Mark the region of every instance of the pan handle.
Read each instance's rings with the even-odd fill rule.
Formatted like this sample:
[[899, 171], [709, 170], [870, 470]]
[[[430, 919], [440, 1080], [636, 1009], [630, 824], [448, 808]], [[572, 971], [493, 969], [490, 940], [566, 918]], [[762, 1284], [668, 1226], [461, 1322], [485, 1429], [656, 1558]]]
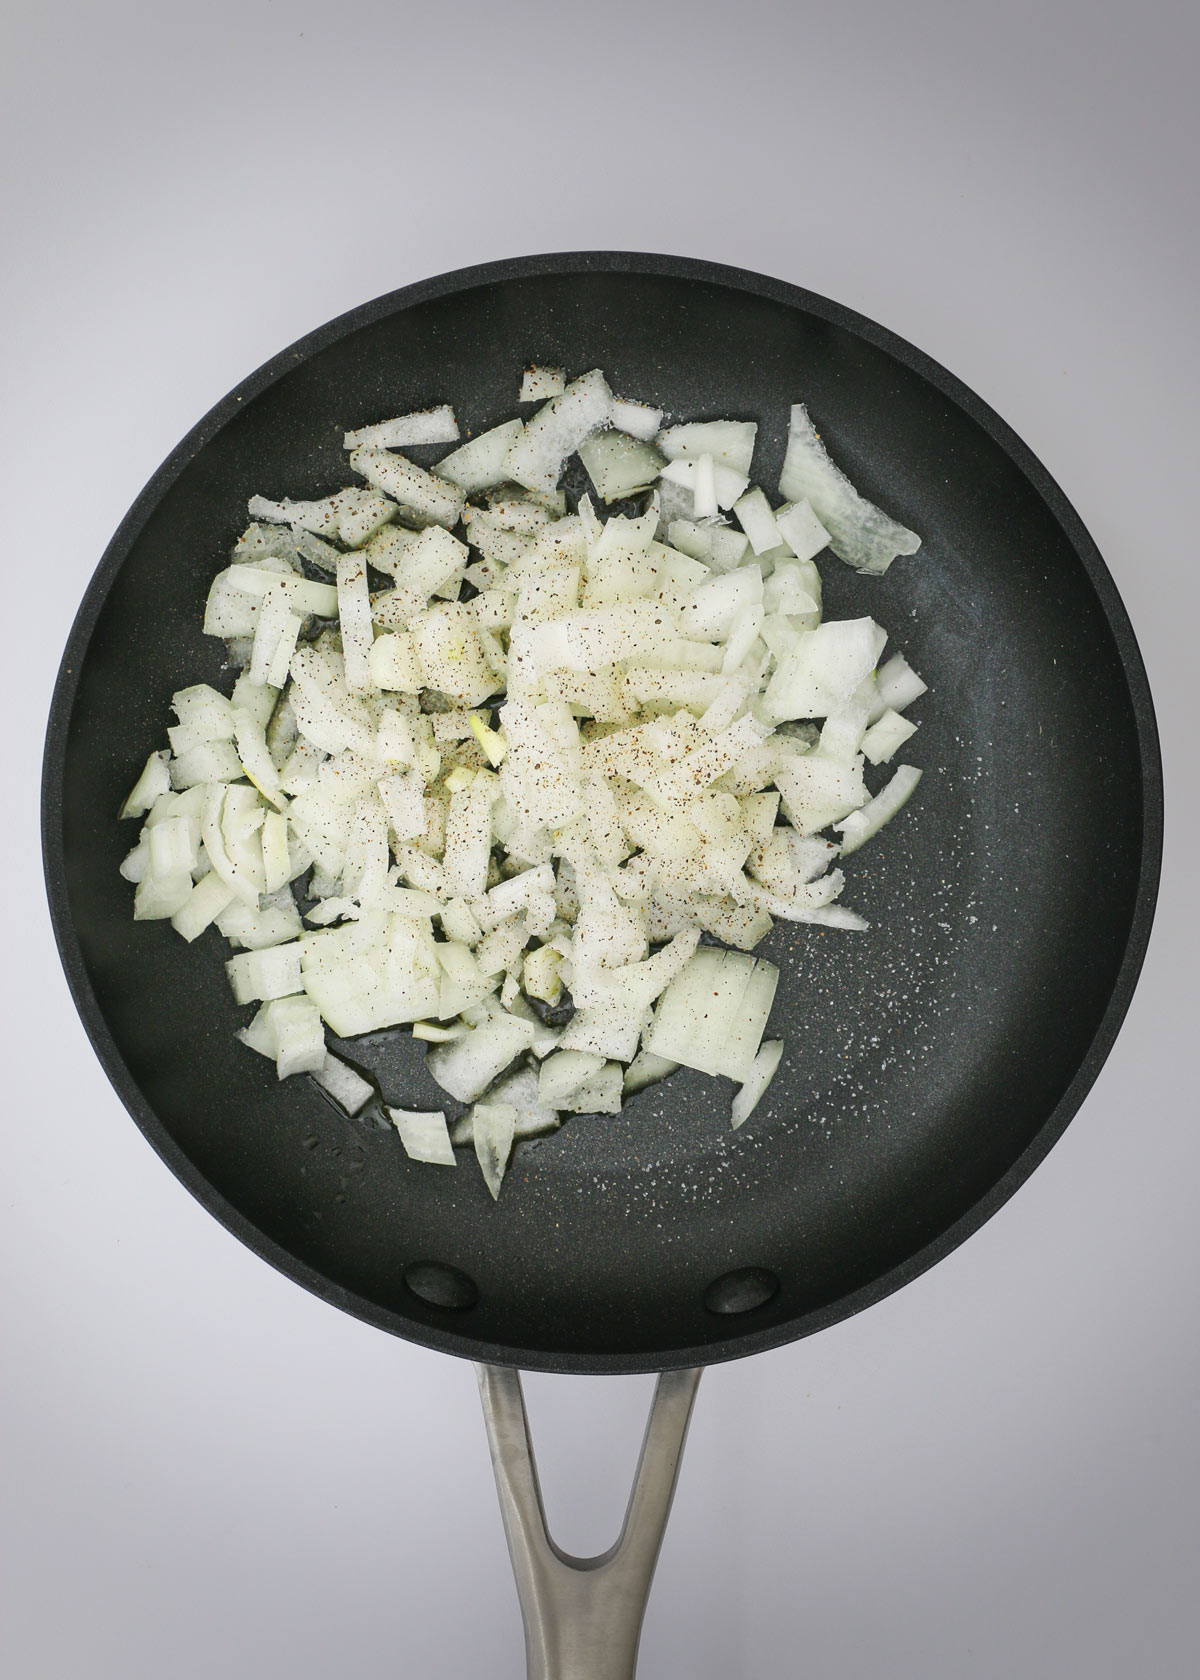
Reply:
[[665, 1372], [658, 1379], [632, 1492], [620, 1536], [612, 1548], [598, 1557], [578, 1558], [562, 1552], [548, 1533], [519, 1373], [512, 1369], [480, 1364], [476, 1367], [504, 1526], [520, 1599], [526, 1639], [528, 1680], [633, 1680], [645, 1607], [675, 1489], [700, 1369]]

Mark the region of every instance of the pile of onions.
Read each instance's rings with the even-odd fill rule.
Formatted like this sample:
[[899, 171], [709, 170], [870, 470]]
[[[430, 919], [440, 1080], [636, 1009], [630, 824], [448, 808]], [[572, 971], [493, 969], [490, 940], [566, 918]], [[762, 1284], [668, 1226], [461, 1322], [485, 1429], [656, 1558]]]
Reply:
[[[901, 764], [872, 796], [864, 767], [887, 764], [916, 730], [903, 712], [926, 688], [873, 620], [824, 621], [818, 553], [878, 575], [920, 540], [858, 494], [830, 459], [803, 406], [793, 407], [777, 499], [751, 481], [757, 425], [735, 419], [664, 425], [660, 410], [614, 395], [598, 369], [568, 383], [556, 368], [527, 369], [518, 401], [540, 405], [463, 443], [449, 405], [347, 432], [350, 469], [363, 481], [317, 500], [250, 500], [251, 523], [209, 592], [203, 629], [228, 643], [232, 693], [201, 683], [175, 693], [168, 748], [152, 754], [120, 815], [145, 818], [139, 841], [122, 865], [139, 919], [166, 919], [189, 942], [213, 924], [236, 950], [226, 967], [237, 1004], [258, 1006], [238, 1036], [286, 1076], [310, 1074], [349, 1115], [363, 1110], [375, 1088], [325, 1042], [402, 1026], [427, 1043], [426, 1066], [461, 1110], [386, 1109], [410, 1158], [454, 1166], [458, 1147], [471, 1146], [496, 1197], [516, 1140], [551, 1132], [570, 1114], [615, 1114], [629, 1095], [685, 1066], [736, 1082], [731, 1123], [743, 1124], [777, 1070], [784, 1044], [765, 1039], [779, 971], [752, 953], [778, 918], [853, 932], [867, 924], [841, 902], [843, 860], [902, 808], [921, 772]], [[560, 479], [577, 454], [593, 487], [571, 509]], [[456, 443], [430, 470], [400, 451]]]

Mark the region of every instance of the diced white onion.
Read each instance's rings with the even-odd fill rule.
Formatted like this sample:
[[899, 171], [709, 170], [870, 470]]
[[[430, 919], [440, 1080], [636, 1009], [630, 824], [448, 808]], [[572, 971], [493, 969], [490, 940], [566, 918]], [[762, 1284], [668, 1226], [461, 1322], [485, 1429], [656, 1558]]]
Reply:
[[637, 401], [613, 397], [611, 408], [611, 423], [614, 428], [639, 440], [648, 442], [654, 439], [661, 425], [662, 410]]
[[352, 1067], [331, 1053], [327, 1053], [322, 1067], [313, 1074], [314, 1078], [350, 1117], [358, 1114], [374, 1094], [374, 1087]]
[[[430, 471], [395, 451], [459, 440], [449, 404], [346, 432], [351, 467], [367, 481], [314, 501], [252, 499], [252, 522], [208, 592], [203, 630], [226, 640], [234, 694], [200, 681], [175, 693], [168, 751], [152, 753], [120, 813], [145, 819], [121, 866], [139, 920], [166, 919], [189, 942], [212, 923], [235, 950], [226, 966], [236, 1002], [260, 1007], [238, 1036], [286, 1077], [307, 1071], [349, 1116], [369, 1105], [375, 1087], [326, 1048], [325, 1026], [341, 1038], [410, 1025], [432, 1076], [470, 1110], [449, 1127], [444, 1114], [388, 1110], [411, 1158], [453, 1165], [455, 1145], [473, 1145], [491, 1196], [498, 1197], [515, 1142], [556, 1131], [562, 1114], [617, 1114], [624, 1099], [683, 1066], [734, 1080], [733, 1127], [750, 1115], [778, 1066], [783, 1042], [764, 1040], [778, 969], [751, 954], [779, 919], [800, 928], [864, 930], [865, 919], [838, 901], [846, 881], [833, 860], [853, 853], [904, 805], [921, 772], [903, 764], [872, 799], [863, 766], [887, 763], [916, 729], [901, 713], [927, 686], [898, 653], [879, 666], [887, 635], [873, 619], [825, 620], [817, 556], [826, 545], [861, 570], [879, 572], [918, 541], [849, 486], [798, 405], [793, 409], [778, 510], [749, 478], [758, 428], [753, 421], [699, 421], [661, 428], [661, 410], [614, 396], [599, 368], [567, 384], [559, 369], [528, 368], [520, 396], [543, 406], [467, 439]], [[559, 478], [575, 453], [594, 487], [570, 514]], [[637, 496], [641, 513], [605, 517], [599, 505]], [[575, 1006], [565, 1027], [535, 1013], [568, 1000]], [[291, 882], [307, 879], [304, 927]]]
[[405, 1151], [411, 1159], [425, 1163], [456, 1166], [457, 1162], [450, 1140], [445, 1114], [441, 1111], [411, 1111], [386, 1106], [385, 1110], [398, 1132]]
[[137, 781], [119, 811], [119, 818], [130, 818], [145, 814], [159, 797], [170, 789], [171, 781], [168, 769], [169, 753], [161, 750], [150, 755]]
[[541, 402], [562, 394], [567, 386], [563, 369], [545, 366], [530, 365], [524, 372], [518, 396], [520, 402]]
[[738, 1129], [754, 1110], [774, 1076], [782, 1056], [784, 1045], [782, 1040], [763, 1042], [751, 1066], [749, 1074], [732, 1100], [732, 1129]]
[[842, 855], [846, 856], [856, 850], [869, 839], [903, 807], [921, 778], [922, 770], [906, 765], [900, 765], [882, 791], [866, 804], [833, 824], [842, 837]]
[[810, 503], [805, 498], [777, 509], [774, 516], [776, 525], [784, 541], [798, 560], [810, 560], [829, 545], [829, 534], [814, 512]]
[[874, 766], [889, 761], [895, 753], [916, 731], [918, 726], [889, 707], [865, 732], [862, 739], [862, 752]]
[[438, 476], [457, 486], [466, 495], [472, 495], [505, 482], [507, 456], [523, 430], [522, 421], [514, 419], [475, 437], [437, 463]]
[[361, 447], [384, 449], [401, 449], [416, 445], [438, 444], [457, 441], [459, 432], [453, 409], [448, 404], [412, 413], [344, 433], [343, 445], [348, 450]]
[[838, 557], [859, 570], [879, 575], [885, 572], [897, 556], [916, 553], [921, 539], [858, 493], [843, 472], [833, 463], [803, 404], [792, 407], [787, 450], [779, 485], [780, 494], [788, 500], [807, 500], [821, 524], [829, 532], [829, 545]]
[[660, 434], [657, 440], [658, 447], [669, 460], [694, 459], [705, 453], [711, 454], [716, 462], [746, 477], [750, 472], [757, 430], [756, 422], [719, 421], [693, 422], [673, 427]]
[[394, 498], [422, 523], [453, 526], [461, 516], [464, 500], [463, 490], [447, 479], [424, 470], [401, 455], [378, 449], [358, 447], [350, 455], [350, 465], [373, 485]]
[[473, 1140], [476, 1156], [489, 1191], [494, 1200], [498, 1200], [501, 1187], [513, 1146], [517, 1113], [513, 1104], [501, 1102], [475, 1104], [471, 1114]]
[[735, 502], [732, 510], [745, 532], [756, 555], [761, 555], [779, 547], [783, 539], [779, 526], [763, 491], [756, 487], [750, 489]]

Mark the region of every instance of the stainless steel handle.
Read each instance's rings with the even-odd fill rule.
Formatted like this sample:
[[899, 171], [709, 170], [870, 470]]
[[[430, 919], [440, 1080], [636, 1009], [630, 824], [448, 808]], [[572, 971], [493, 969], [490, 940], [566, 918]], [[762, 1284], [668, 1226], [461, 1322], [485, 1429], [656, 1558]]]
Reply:
[[659, 1376], [624, 1525], [614, 1547], [596, 1558], [575, 1558], [557, 1547], [547, 1529], [519, 1373], [506, 1367], [476, 1366], [505, 1531], [519, 1595], [525, 1631], [528, 1680], [633, 1680], [645, 1607], [675, 1489], [700, 1369], [668, 1372]]

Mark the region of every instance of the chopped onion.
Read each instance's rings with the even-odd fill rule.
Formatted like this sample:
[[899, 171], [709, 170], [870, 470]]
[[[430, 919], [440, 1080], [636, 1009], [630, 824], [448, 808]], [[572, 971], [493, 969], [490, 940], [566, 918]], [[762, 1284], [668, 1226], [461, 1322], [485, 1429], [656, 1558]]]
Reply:
[[533, 1024], [514, 1017], [488, 1018], [466, 1036], [451, 1043], [438, 1046], [428, 1052], [426, 1062], [431, 1074], [449, 1094], [464, 1102], [474, 1101], [515, 1058], [532, 1043], [535, 1033]]
[[614, 428], [639, 440], [648, 442], [654, 439], [661, 425], [662, 410], [637, 401], [614, 398], [611, 407], [611, 423]]
[[829, 545], [837, 556], [860, 571], [881, 575], [898, 555], [915, 554], [921, 539], [858, 493], [843, 472], [831, 460], [802, 403], [792, 407], [786, 456], [779, 483], [780, 495], [792, 500], [807, 500], [821, 524], [829, 532]]
[[[145, 820], [122, 864], [138, 920], [166, 920], [188, 942], [213, 923], [235, 951], [226, 965], [236, 1003], [260, 1006], [238, 1036], [286, 1077], [307, 1071], [349, 1116], [368, 1107], [374, 1086], [328, 1050], [325, 1040], [410, 1026], [433, 1078], [470, 1110], [448, 1127], [445, 1114], [388, 1110], [411, 1158], [453, 1165], [455, 1146], [473, 1146], [491, 1194], [498, 1197], [515, 1142], [555, 1132], [564, 1114], [617, 1114], [624, 1099], [683, 1066], [738, 1081], [732, 1125], [742, 1125], [778, 1067], [782, 1041], [764, 1042], [779, 970], [751, 954], [778, 920], [828, 930], [865, 930], [865, 919], [839, 902], [846, 880], [837, 866], [902, 807], [920, 773], [903, 765], [872, 799], [863, 766], [887, 763], [916, 729], [901, 713], [927, 686], [898, 653], [879, 666], [887, 635], [873, 619], [825, 620], [817, 556], [826, 545], [864, 571], [880, 571], [918, 540], [857, 494], [829, 459], [799, 404], [793, 412], [779, 506], [750, 480], [757, 423], [715, 419], [661, 428], [661, 410], [614, 396], [598, 368], [567, 384], [558, 369], [529, 368], [520, 395], [542, 406], [463, 441], [430, 472], [395, 451], [459, 440], [449, 404], [346, 432], [351, 465], [367, 482], [312, 501], [253, 499], [253, 520], [207, 594], [203, 630], [226, 639], [234, 693], [200, 681], [175, 693], [168, 751], [152, 753], [120, 813]], [[574, 454], [595, 488], [571, 511], [560, 478]], [[638, 497], [634, 514], [605, 517], [598, 504]], [[291, 883], [304, 879], [304, 923]]]
[[628, 1097], [676, 1072], [680, 1064], [644, 1049], [633, 1060], [625, 1070], [623, 1082], [623, 1094]]
[[864, 733], [862, 739], [862, 752], [874, 766], [889, 761], [897, 750], [916, 732], [917, 726], [890, 707]]
[[240, 1005], [256, 1000], [269, 1001], [301, 992], [303, 988], [300, 960], [301, 952], [299, 942], [238, 954], [225, 965], [236, 1000]]
[[249, 511], [252, 518], [282, 523], [324, 536], [338, 538], [353, 547], [362, 544], [395, 514], [395, 506], [384, 496], [352, 487], [319, 501], [289, 501], [272, 502], [260, 497], [251, 497]]
[[599, 1070], [581, 1083], [560, 1105], [566, 1112], [580, 1114], [615, 1114], [621, 1111], [623, 1092], [623, 1069], [618, 1061], [605, 1061]]
[[927, 686], [917, 673], [913, 671], [901, 654], [896, 654], [881, 667], [876, 677], [876, 698], [871, 715], [871, 723], [876, 722], [888, 708], [899, 713], [927, 691]]
[[744, 476], [750, 473], [757, 430], [756, 422], [718, 421], [694, 422], [673, 427], [660, 434], [657, 440], [658, 446], [668, 460], [697, 459], [703, 454], [710, 454], [716, 462]]
[[171, 781], [168, 769], [169, 752], [164, 751], [151, 754], [133, 788], [119, 810], [119, 818], [130, 818], [145, 814], [160, 796], [170, 789]]
[[557, 1051], [543, 1060], [539, 1075], [538, 1092], [541, 1102], [548, 1107], [561, 1108], [584, 1083], [599, 1073], [605, 1064], [604, 1056], [565, 1048]]
[[518, 398], [520, 402], [541, 402], [564, 393], [566, 386], [565, 375], [560, 368], [532, 365], [524, 371]]
[[921, 770], [905, 765], [900, 765], [882, 791], [867, 803], [833, 824], [835, 829], [842, 834], [842, 855], [846, 856], [856, 850], [876, 833], [900, 810], [914, 790], [921, 777]]
[[732, 1100], [732, 1126], [735, 1130], [743, 1124], [761, 1099], [774, 1076], [782, 1056], [784, 1045], [782, 1039], [763, 1043], [752, 1063], [749, 1074]]
[[355, 1116], [374, 1095], [374, 1087], [351, 1066], [328, 1052], [322, 1067], [314, 1072], [313, 1076], [316, 1081], [350, 1117]]
[[399, 1108], [385, 1107], [385, 1111], [398, 1132], [405, 1151], [411, 1159], [426, 1163], [456, 1166], [457, 1162], [450, 1140], [445, 1114], [441, 1111], [410, 1111]]
[[764, 492], [756, 487], [743, 494], [733, 506], [733, 511], [746, 534], [756, 555], [762, 555], [779, 547], [784, 539]]
[[281, 1080], [295, 1073], [315, 1073], [323, 1068], [327, 1053], [321, 1016], [316, 1006], [306, 995], [284, 997], [267, 1004], [267, 1015], [275, 1041], [277, 1077]]
[[610, 422], [612, 395], [602, 373], [597, 368], [574, 381], [530, 418], [509, 451], [505, 464], [506, 474], [516, 482], [532, 489], [551, 491], [555, 489], [565, 461], [590, 434]]
[[465, 499], [461, 488], [443, 477], [426, 471], [400, 455], [377, 449], [358, 447], [350, 455], [350, 465], [378, 489], [393, 497], [420, 523], [453, 526], [460, 517]]
[[664, 464], [664, 457], [649, 444], [633, 438], [620, 431], [611, 430], [595, 433], [580, 444], [578, 453], [598, 494], [607, 502], [628, 497], [648, 488], [658, 476]]
[[750, 486], [746, 475], [720, 463], [708, 453], [697, 458], [683, 456], [668, 462], [661, 475], [663, 482], [678, 485], [690, 491], [693, 497], [693, 513], [696, 518], [706, 517], [703, 510], [695, 501], [698, 482], [706, 499], [715, 501], [711, 514], [731, 508]]
[[343, 443], [347, 450], [362, 447], [381, 449], [401, 449], [416, 445], [438, 444], [457, 441], [459, 432], [453, 409], [448, 404], [408, 414], [345, 433]]
[[805, 498], [776, 510], [774, 519], [783, 540], [799, 560], [807, 562], [829, 545], [829, 534]]
[[337, 564], [337, 595], [346, 684], [351, 693], [367, 691], [373, 688], [369, 660], [373, 639], [371, 608], [368, 593], [366, 565], [359, 555], [349, 554], [341, 557]]
[[506, 464], [509, 453], [524, 429], [520, 419], [514, 419], [481, 434], [438, 462], [437, 467], [438, 476], [457, 486], [467, 496], [506, 482]]
[[475, 1103], [471, 1116], [474, 1147], [488, 1189], [494, 1200], [498, 1200], [502, 1183], [513, 1147], [517, 1114], [515, 1107], [508, 1102], [484, 1103]]

